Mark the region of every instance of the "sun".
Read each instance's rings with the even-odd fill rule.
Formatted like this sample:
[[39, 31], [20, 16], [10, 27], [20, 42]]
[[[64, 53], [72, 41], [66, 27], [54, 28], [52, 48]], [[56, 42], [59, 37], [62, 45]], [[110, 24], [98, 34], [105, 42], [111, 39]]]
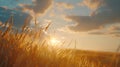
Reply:
[[56, 46], [54, 45], [58, 45], [60, 42], [57, 38], [53, 37], [50, 39], [50, 44]]

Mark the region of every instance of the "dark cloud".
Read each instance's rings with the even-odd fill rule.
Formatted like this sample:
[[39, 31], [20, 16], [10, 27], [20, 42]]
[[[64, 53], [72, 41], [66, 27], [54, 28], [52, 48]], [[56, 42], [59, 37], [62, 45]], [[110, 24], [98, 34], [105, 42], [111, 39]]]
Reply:
[[20, 6], [22, 9], [28, 11], [26, 12], [30, 12], [30, 14], [36, 14], [37, 15], [45, 13], [47, 10], [52, 4], [52, 1], [54, 0], [33, 0], [33, 4], [31, 5], [24, 4], [20, 4]]
[[[74, 26], [69, 26], [68, 28], [74, 31], [81, 32], [90, 31], [102, 28], [106, 25], [109, 24], [120, 23], [120, 6], [119, 8], [120, 4], [120, 0], [102, 0], [102, 2], [98, 0], [85, 0], [88, 1], [92, 1], [88, 4], [91, 5], [92, 5], [93, 2], [96, 3], [100, 4], [96, 6], [98, 7], [95, 7], [96, 10], [91, 13], [91, 16], [68, 16], [66, 17], [76, 22], [76, 25]], [[102, 3], [97, 3], [100, 2]]]

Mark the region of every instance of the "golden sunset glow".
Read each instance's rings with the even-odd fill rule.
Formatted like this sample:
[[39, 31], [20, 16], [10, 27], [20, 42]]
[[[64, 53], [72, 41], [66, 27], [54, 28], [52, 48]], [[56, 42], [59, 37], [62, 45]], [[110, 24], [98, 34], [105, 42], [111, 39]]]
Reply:
[[0, 0], [0, 67], [120, 67], [120, 6], [120, 0]]
[[54, 46], [58, 45], [60, 42], [57, 38], [53, 37], [50, 39], [50, 44]]

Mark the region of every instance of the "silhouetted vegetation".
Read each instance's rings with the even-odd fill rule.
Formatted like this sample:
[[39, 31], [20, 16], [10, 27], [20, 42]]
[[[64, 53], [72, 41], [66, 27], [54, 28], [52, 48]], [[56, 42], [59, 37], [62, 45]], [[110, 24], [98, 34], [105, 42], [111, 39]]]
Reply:
[[116, 52], [116, 53], [99, 52], [87, 51], [78, 50], [72, 49], [64, 49], [56, 47], [54, 47], [50, 46], [47, 42], [47, 40], [43, 40], [39, 37], [43, 36], [40, 34], [43, 33], [43, 30], [47, 31], [48, 28], [50, 24], [47, 25], [47, 26], [36, 31], [35, 29], [31, 29], [26, 25], [29, 24], [25, 22], [25, 23], [20, 30], [14, 29], [13, 30], [13, 25], [12, 16], [5, 24], [1, 24], [0, 31], [0, 67], [120, 67], [120, 54]]

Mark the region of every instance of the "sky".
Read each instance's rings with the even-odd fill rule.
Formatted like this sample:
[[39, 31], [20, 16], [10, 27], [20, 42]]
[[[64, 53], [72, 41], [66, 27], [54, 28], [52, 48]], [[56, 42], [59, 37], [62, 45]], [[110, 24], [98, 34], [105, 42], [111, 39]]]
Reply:
[[49, 22], [51, 22], [52, 23], [49, 29], [49, 34], [55, 34], [51, 36], [56, 36], [59, 40], [64, 41], [66, 41], [66, 44], [70, 43], [72, 40], [72, 44], [68, 47], [67, 45], [66, 48], [74, 48], [76, 42], [77, 45], [76, 46], [77, 49], [88, 50], [107, 51], [116, 51], [117, 48], [120, 44], [120, 4], [120, 0], [0, 0], [0, 23], [4, 23], [11, 15], [14, 15], [14, 21], [15, 27], [20, 28], [20, 26], [24, 23], [25, 19], [25, 18], [29, 17], [29, 24], [31, 27], [34, 23], [34, 19], [37, 18], [37, 22], [39, 26], [40, 26]]

